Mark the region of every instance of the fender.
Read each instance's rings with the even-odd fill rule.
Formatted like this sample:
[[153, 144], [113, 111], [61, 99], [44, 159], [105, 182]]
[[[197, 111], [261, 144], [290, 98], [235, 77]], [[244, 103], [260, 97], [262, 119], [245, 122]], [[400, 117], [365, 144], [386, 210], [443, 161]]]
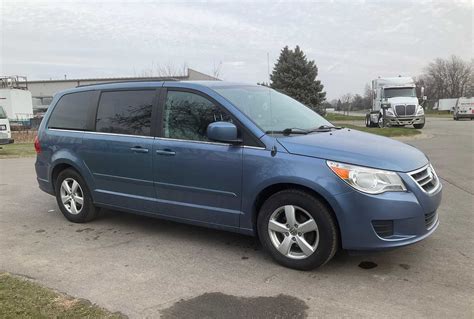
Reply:
[[65, 164], [69, 165], [75, 169], [84, 179], [91, 194], [93, 197], [93, 189], [95, 189], [95, 184], [94, 179], [90, 171], [83, 161], [79, 159], [77, 155], [65, 149], [61, 149], [54, 153], [51, 157], [51, 161], [50, 172], [48, 173], [49, 179], [54, 186], [53, 181], [53, 177], [52, 175], [54, 170], [58, 165]]
[[[334, 196], [340, 194], [354, 191], [342, 184], [344, 191], [333, 193], [329, 192], [330, 187], [323, 187], [321, 184], [307, 178], [291, 176], [278, 176], [267, 179], [256, 186], [255, 190], [252, 194], [251, 200], [247, 201], [243, 201], [242, 206], [243, 216], [242, 214], [240, 226], [243, 229], [251, 229], [254, 231], [254, 225], [258, 211], [256, 211], [255, 206], [259, 195], [266, 189], [273, 186], [283, 184], [306, 188], [321, 196], [328, 204], [334, 213], [338, 223], [340, 224], [344, 224], [344, 216], [341, 208]], [[335, 179], [328, 179], [332, 183]]]

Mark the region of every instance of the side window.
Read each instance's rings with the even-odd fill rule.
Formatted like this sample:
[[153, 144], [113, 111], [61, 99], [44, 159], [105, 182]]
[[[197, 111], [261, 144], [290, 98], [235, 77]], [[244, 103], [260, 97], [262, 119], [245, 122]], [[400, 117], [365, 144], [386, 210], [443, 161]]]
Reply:
[[116, 133], [121, 134], [150, 136], [152, 107], [155, 95], [155, 90], [143, 90], [141, 91], [126, 91], [104, 92], [101, 95], [97, 113], [96, 126], [96, 131], [101, 132]]
[[163, 133], [164, 137], [178, 139], [204, 141], [208, 141], [206, 132], [208, 124], [218, 121], [232, 121], [229, 115], [221, 111], [219, 107], [209, 100], [195, 93], [176, 91], [168, 91], [163, 116]]
[[48, 123], [48, 128], [68, 129], [75, 130], [93, 130], [91, 119], [95, 110], [95, 107], [93, 103], [93, 99], [94, 91], [88, 91], [86, 92], [82, 92], [66, 94], [59, 100], [54, 108]]

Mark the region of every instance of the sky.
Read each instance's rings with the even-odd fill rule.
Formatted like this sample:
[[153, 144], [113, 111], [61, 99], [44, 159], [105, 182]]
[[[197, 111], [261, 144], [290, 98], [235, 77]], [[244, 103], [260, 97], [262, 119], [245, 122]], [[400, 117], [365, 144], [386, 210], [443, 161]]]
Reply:
[[25, 75], [30, 79], [84, 78], [137, 76], [161, 66], [171, 65], [178, 69], [184, 64], [199, 71], [210, 74], [221, 63], [220, 78], [228, 81], [252, 83], [268, 81], [267, 54], [272, 68], [284, 46], [300, 46], [310, 60], [315, 60], [319, 70], [319, 77], [330, 100], [347, 93], [363, 93], [365, 85], [378, 76], [416, 76], [422, 73], [429, 62], [438, 57], [446, 58], [453, 54], [470, 61], [473, 55], [473, 2], [469, 1], [331, 1], [323, 2], [229, 1], [225, 2], [171, 1], [42, 1], [0, 0], [0, 75]]

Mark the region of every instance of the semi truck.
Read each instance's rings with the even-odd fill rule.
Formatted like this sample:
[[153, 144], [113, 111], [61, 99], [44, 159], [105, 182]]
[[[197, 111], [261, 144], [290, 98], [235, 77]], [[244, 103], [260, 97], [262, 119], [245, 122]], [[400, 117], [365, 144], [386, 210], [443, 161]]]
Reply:
[[[380, 77], [372, 81], [372, 108], [366, 115], [366, 127], [403, 126], [412, 125], [417, 129], [423, 128], [425, 124], [425, 119], [424, 110], [417, 97], [416, 92], [416, 86], [413, 78], [409, 77]], [[422, 99], [425, 100], [424, 92], [424, 88], [421, 88]]]

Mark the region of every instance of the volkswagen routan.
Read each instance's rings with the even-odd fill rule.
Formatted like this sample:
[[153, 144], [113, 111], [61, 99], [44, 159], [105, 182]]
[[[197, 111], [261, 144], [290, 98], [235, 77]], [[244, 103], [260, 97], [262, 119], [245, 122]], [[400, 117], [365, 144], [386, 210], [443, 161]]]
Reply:
[[115, 83], [79, 87], [56, 94], [41, 124], [35, 141], [37, 182], [42, 190], [55, 196], [61, 212], [70, 221], [80, 223], [91, 221], [102, 208], [145, 215], [191, 224], [257, 236], [265, 250], [279, 263], [290, 268], [307, 270], [326, 264], [340, 248], [352, 251], [384, 250], [412, 244], [432, 234], [439, 224], [437, 210], [441, 200], [441, 182], [428, 158], [418, 149], [395, 140], [333, 125], [311, 109], [291, 98], [268, 87], [215, 81], [203, 82], [164, 81]]

